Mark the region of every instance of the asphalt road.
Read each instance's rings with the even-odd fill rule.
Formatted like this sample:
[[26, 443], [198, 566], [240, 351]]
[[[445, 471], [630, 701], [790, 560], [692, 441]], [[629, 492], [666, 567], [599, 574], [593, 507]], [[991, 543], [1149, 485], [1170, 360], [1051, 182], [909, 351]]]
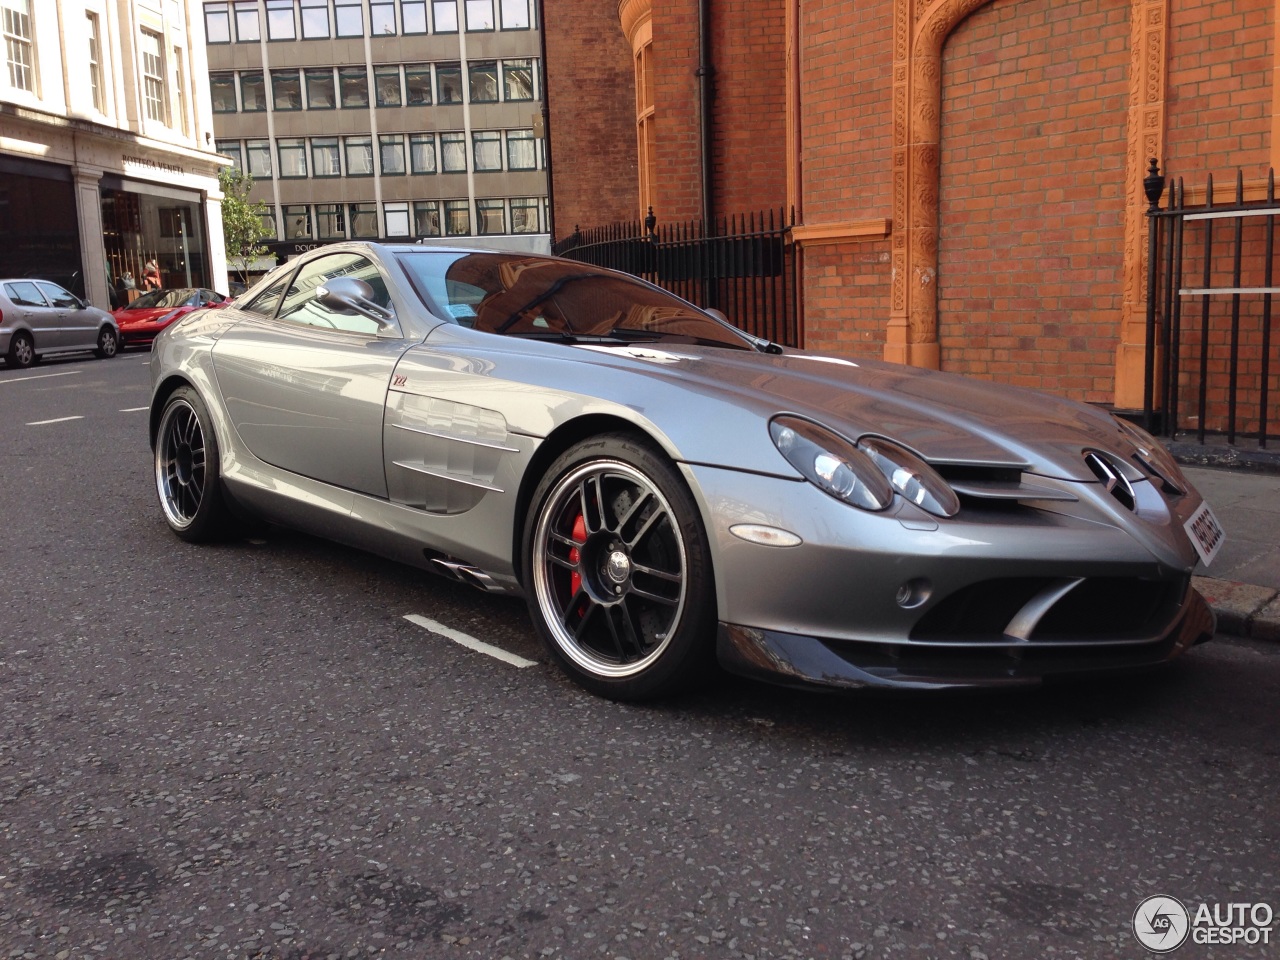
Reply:
[[[1280, 912], [1280, 648], [1218, 640], [1157, 676], [1028, 694], [954, 697], [819, 696], [726, 679], [701, 695], [653, 707], [620, 706], [580, 692], [546, 662], [522, 606], [283, 529], [218, 548], [187, 546], [165, 528], [152, 486], [146, 433], [147, 355], [128, 352], [118, 359], [47, 362], [28, 371], [0, 370], [0, 572], [7, 604], [0, 635], [0, 958], [404, 958], [1143, 957], [1130, 920], [1143, 897], [1166, 893], [1188, 904], [1267, 901]], [[463, 647], [404, 618], [414, 613], [538, 663], [525, 670]], [[1188, 942], [1176, 957], [1280, 956], [1278, 945], [1209, 947]]]

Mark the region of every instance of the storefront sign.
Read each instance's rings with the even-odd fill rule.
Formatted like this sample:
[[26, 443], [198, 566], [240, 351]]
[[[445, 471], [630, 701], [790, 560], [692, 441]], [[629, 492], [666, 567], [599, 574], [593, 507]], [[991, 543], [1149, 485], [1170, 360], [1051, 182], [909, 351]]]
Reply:
[[145, 158], [126, 155], [122, 155], [122, 163], [125, 168], [139, 168], [152, 172], [160, 172], [179, 175], [184, 175], [185, 171], [183, 167], [177, 165], [161, 163]]

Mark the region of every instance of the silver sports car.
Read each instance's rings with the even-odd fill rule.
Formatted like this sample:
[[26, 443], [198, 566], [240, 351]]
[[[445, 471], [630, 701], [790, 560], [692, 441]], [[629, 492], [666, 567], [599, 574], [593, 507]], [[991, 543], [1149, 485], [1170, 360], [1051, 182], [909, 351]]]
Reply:
[[522, 594], [553, 658], [582, 686], [611, 698], [642, 699], [688, 687], [713, 666], [786, 684], [934, 688], [1028, 685], [1056, 677], [1138, 669], [1169, 661], [1212, 634], [1213, 616], [1189, 582], [1198, 557], [1210, 561], [1223, 536], [1212, 513], [1163, 448], [1147, 434], [1099, 409], [1028, 391], [933, 372], [791, 350], [745, 335], [712, 314], [630, 276], [551, 257], [353, 242], [321, 248], [274, 271], [227, 307], [194, 312], [163, 331], [153, 347], [150, 431], [159, 501], [173, 532], [191, 542], [219, 537], [245, 514], [308, 531], [498, 592]]

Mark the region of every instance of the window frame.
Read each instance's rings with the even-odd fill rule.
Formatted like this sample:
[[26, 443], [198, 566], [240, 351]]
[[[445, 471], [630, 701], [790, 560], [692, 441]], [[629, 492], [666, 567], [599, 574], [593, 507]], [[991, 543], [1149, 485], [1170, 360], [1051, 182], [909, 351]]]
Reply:
[[[471, 33], [495, 32], [498, 26], [497, 13], [494, 6], [494, 0], [463, 0], [464, 6], [466, 32]], [[489, 26], [472, 26], [472, 13], [473, 7], [478, 11], [487, 5]], [[483, 22], [484, 18], [482, 15], [479, 19]]]
[[[273, 170], [272, 144], [269, 138], [245, 139], [245, 171], [255, 180], [272, 180]], [[266, 158], [266, 173], [258, 173], [254, 171], [254, 155]]]
[[[404, 92], [400, 65], [375, 65], [373, 69], [374, 79], [374, 102], [377, 108], [396, 108], [404, 106]], [[380, 80], [394, 76], [396, 83], [396, 94], [397, 98], [395, 102], [383, 102]]]
[[[515, 172], [535, 171], [539, 169], [539, 162], [537, 138], [531, 129], [506, 130], [504, 138], [506, 170]], [[532, 158], [532, 166], [515, 165], [511, 144], [517, 143], [528, 142]]]
[[[445, 106], [465, 104], [466, 100], [467, 88], [463, 77], [461, 63], [457, 61], [447, 61], [435, 64], [437, 105]], [[444, 95], [445, 91], [444, 75], [456, 76], [458, 95], [456, 99], [445, 99]]]
[[[455, 34], [459, 32], [460, 22], [457, 5], [458, 0], [431, 0], [431, 25], [433, 34]], [[452, 8], [452, 27], [439, 27], [440, 12]]]
[[[439, 237], [443, 235], [443, 220], [440, 200], [430, 200], [428, 201], [413, 201], [412, 206], [412, 225], [415, 237]], [[434, 213], [434, 232], [420, 230], [419, 227], [423, 224], [421, 218], [424, 214], [430, 216]]]
[[[39, 77], [30, 2], [26, 0], [21, 0], [22, 10], [7, 6], [3, 8], [0, 17], [0, 31], [5, 41], [7, 67], [10, 88], [39, 96]], [[21, 55], [15, 59], [15, 51]]]
[[[360, 202], [349, 202], [347, 206], [350, 238], [375, 240], [380, 238], [380, 219], [378, 215], [377, 203], [373, 201], [364, 201]], [[357, 217], [372, 217], [373, 233], [369, 234], [357, 232]]]
[[[142, 40], [139, 45], [139, 49], [142, 71], [144, 111], [148, 120], [158, 122], [165, 126], [170, 124], [166, 57], [163, 35], [144, 27], [139, 29]], [[154, 44], [155, 51], [148, 50], [148, 46]]]
[[[294, 0], [265, 0], [266, 23], [267, 37], [268, 42], [289, 42], [299, 39], [297, 19]], [[286, 10], [289, 16], [290, 32], [288, 36], [276, 36], [273, 27], [273, 13], [277, 14]]]
[[[333, 0], [333, 37], [337, 39], [360, 38], [367, 36], [364, 21], [364, 7], [363, 0]], [[340, 11], [350, 11], [355, 10], [361, 26], [357, 32], [344, 32]]]
[[[238, 82], [237, 73], [233, 72], [218, 72], [209, 74], [210, 86], [210, 101], [213, 115], [233, 114], [239, 112], [238, 89]], [[214, 94], [215, 82], [224, 85], [230, 92], [231, 109], [218, 109], [218, 99]]]
[[[278, 179], [286, 180], [307, 179], [309, 175], [308, 158], [308, 150], [305, 138], [298, 137], [276, 138], [276, 160], [278, 164]], [[301, 164], [303, 172], [301, 174], [287, 173], [284, 158], [286, 149], [292, 154], [296, 153], [301, 156]]]
[[[408, 176], [407, 158], [405, 154], [405, 138], [402, 133], [378, 134], [378, 171], [381, 176]], [[394, 156], [398, 152], [400, 170], [387, 171], [386, 166], [386, 151], [390, 147]]]
[[[233, 168], [243, 173], [245, 171], [243, 151], [243, 146], [240, 140], [215, 140], [215, 150], [219, 155], [231, 157], [234, 159]], [[234, 151], [226, 149], [229, 146], [234, 146]]]
[[[325, 68], [307, 67], [302, 70], [304, 87], [305, 105], [306, 110], [333, 110], [338, 109], [338, 89], [333, 67]], [[311, 85], [313, 81], [319, 82], [322, 77], [327, 77], [331, 102], [327, 105], [317, 105], [312, 103]]]
[[[491, 130], [474, 130], [472, 134], [472, 156], [473, 168], [476, 173], [489, 172], [502, 172], [504, 168], [503, 146], [503, 136], [501, 131]], [[481, 150], [481, 144], [496, 146], [497, 165], [482, 165]]]
[[[527, 0], [499, 0], [498, 14], [500, 30], [505, 31], [527, 31], [534, 29], [534, 14], [533, 5]], [[508, 26], [506, 12], [509, 5], [513, 6], [519, 3], [524, 3], [525, 20], [524, 25]]]
[[[468, 145], [466, 141], [466, 135], [464, 131], [448, 131], [440, 133], [438, 164], [441, 173], [466, 173], [468, 169]], [[463, 163], [461, 167], [449, 167], [447, 145], [459, 146]]]
[[[392, 202], [383, 204], [383, 222], [384, 236], [389, 239], [394, 238], [409, 238], [413, 236], [413, 221], [412, 208], [408, 202]], [[391, 220], [392, 213], [404, 216], [404, 232], [393, 232]]]
[[[405, 107], [430, 106], [434, 105], [434, 95], [432, 75], [432, 65], [428, 63], [422, 64], [404, 64], [404, 103]], [[413, 102], [409, 99], [410, 81], [410, 76], [417, 77], [425, 77], [427, 98], [425, 101]]]
[[[345, 67], [338, 67], [338, 82], [337, 95], [338, 103], [341, 109], [368, 109], [370, 104], [369, 95], [368, 72], [364, 65], [350, 65]], [[354, 80], [358, 77], [363, 88], [363, 103], [347, 104], [346, 80]]]
[[[400, 0], [401, 36], [415, 36], [428, 34], [430, 25], [428, 9], [428, 0]], [[422, 30], [411, 30], [407, 27], [406, 7], [420, 8], [422, 16]]]
[[[206, 44], [211, 45], [229, 44], [233, 42], [231, 7], [230, 2], [205, 3], [203, 7]], [[220, 16], [225, 20], [226, 40], [212, 39], [213, 33], [210, 27], [211, 19]]]
[[[510, 199], [509, 204], [511, 215], [510, 232], [515, 235], [534, 233], [541, 233], [542, 206], [540, 198], [534, 197], [519, 197]], [[516, 222], [516, 209], [525, 210], [532, 210], [533, 229], [517, 229]]]
[[[329, 0], [299, 0], [299, 35], [300, 40], [332, 39], [333, 25], [330, 18], [330, 9]], [[325, 31], [323, 35], [309, 33], [307, 11], [318, 11], [323, 12]]]
[[[453, 199], [444, 201], [444, 222], [445, 236], [472, 236], [470, 220], [471, 213], [469, 200], [463, 199]], [[458, 212], [464, 214], [466, 218], [466, 228], [465, 232], [453, 230], [454, 222], [452, 214]]]
[[[315, 204], [315, 240], [338, 240], [347, 238], [345, 205], [340, 203]], [[337, 232], [326, 232], [321, 228], [326, 218], [333, 218]]]
[[[262, 70], [243, 71], [238, 74], [240, 103], [240, 112], [250, 113], [255, 112], [266, 112], [268, 101], [265, 76]], [[247, 107], [248, 100], [245, 94], [246, 84], [257, 76], [261, 89], [261, 107]]]
[[[393, 0], [369, 0], [369, 18], [368, 33], [371, 38], [387, 37], [400, 35], [399, 29], [398, 4]], [[389, 7], [391, 20], [391, 31], [375, 32], [375, 9], [380, 9]]]
[[[311, 165], [310, 171], [312, 179], [321, 179], [340, 178], [343, 174], [342, 160], [343, 156], [342, 145], [339, 137], [309, 138], [309, 146]], [[321, 164], [316, 162], [316, 150], [332, 151], [325, 163]], [[333, 160], [334, 172], [330, 173], [323, 173], [319, 172], [322, 166], [328, 168], [329, 160]]]
[[[372, 139], [370, 134], [345, 136], [341, 137], [344, 172], [348, 178], [363, 178], [375, 176], [376, 170]], [[351, 160], [353, 147], [355, 149], [367, 148], [368, 168], [367, 172], [353, 172]]]
[[[435, 133], [416, 133], [409, 135], [409, 171], [411, 175], [433, 175], [440, 172], [438, 151]], [[429, 169], [417, 169], [415, 146], [425, 145], [430, 145], [431, 164]]]
[[[498, 61], [494, 60], [468, 61], [466, 96], [469, 103], [478, 104], [497, 103], [501, 101], [501, 74]], [[493, 96], [477, 98], [476, 94], [478, 78], [482, 83], [486, 78], [492, 81]]]
[[[515, 58], [501, 60], [500, 77], [500, 85], [503, 102], [534, 102], [537, 98], [537, 72], [536, 65], [537, 61], [531, 58]], [[527, 71], [529, 76], [529, 95], [525, 97], [514, 97], [510, 95], [511, 85], [508, 79], [509, 74], [514, 74], [518, 71]]]
[[[506, 235], [506, 205], [504, 200], [496, 198], [476, 198], [476, 236], [487, 236]], [[493, 213], [494, 211], [498, 213], [501, 229], [495, 232], [487, 228], [485, 213]]]
[[[287, 204], [282, 206], [282, 215], [286, 235], [285, 240], [315, 240], [311, 208], [310, 204]], [[291, 233], [290, 228], [290, 223], [292, 219], [299, 216], [303, 216], [305, 225], [305, 234]]]
[[[256, 43], [261, 41], [261, 24], [258, 14], [258, 8], [256, 2], [246, 2], [246, 0], [235, 0], [232, 5], [236, 42], [245, 43], [251, 42]], [[245, 36], [242, 31], [242, 16], [247, 18], [251, 14], [253, 23], [252, 36]]]
[[[293, 68], [273, 69], [269, 70], [271, 90], [271, 107], [274, 112], [292, 112], [304, 110], [304, 101], [300, 68]], [[280, 106], [277, 90], [277, 76], [282, 76], [287, 84], [290, 75], [296, 87], [297, 100], [295, 106]]]

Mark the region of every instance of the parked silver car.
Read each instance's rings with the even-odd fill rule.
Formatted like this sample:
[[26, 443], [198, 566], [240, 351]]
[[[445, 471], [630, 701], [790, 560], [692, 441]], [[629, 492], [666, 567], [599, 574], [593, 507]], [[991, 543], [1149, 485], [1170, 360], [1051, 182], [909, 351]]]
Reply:
[[120, 341], [118, 325], [111, 314], [87, 303], [57, 284], [47, 280], [16, 278], [0, 280], [0, 351], [9, 366], [22, 368], [30, 366], [46, 355], [73, 352], [92, 351], [100, 358], [111, 358], [118, 352]]
[[1053, 677], [1139, 669], [1169, 661], [1213, 633], [1212, 614], [1190, 583], [1197, 557], [1211, 561], [1222, 537], [1212, 513], [1163, 448], [1143, 431], [1099, 409], [1033, 392], [924, 370], [785, 349], [751, 337], [681, 299], [631, 276], [549, 257], [368, 243], [327, 246], [276, 270], [229, 306], [192, 312], [163, 331], [153, 344], [150, 431], [159, 504], [176, 535], [193, 542], [218, 537], [232, 524], [228, 506], [451, 576], [490, 591], [521, 593], [553, 658], [584, 687], [620, 700], [657, 696], [693, 683], [715, 658], [729, 670], [793, 685], [935, 687], [1027, 686]]

